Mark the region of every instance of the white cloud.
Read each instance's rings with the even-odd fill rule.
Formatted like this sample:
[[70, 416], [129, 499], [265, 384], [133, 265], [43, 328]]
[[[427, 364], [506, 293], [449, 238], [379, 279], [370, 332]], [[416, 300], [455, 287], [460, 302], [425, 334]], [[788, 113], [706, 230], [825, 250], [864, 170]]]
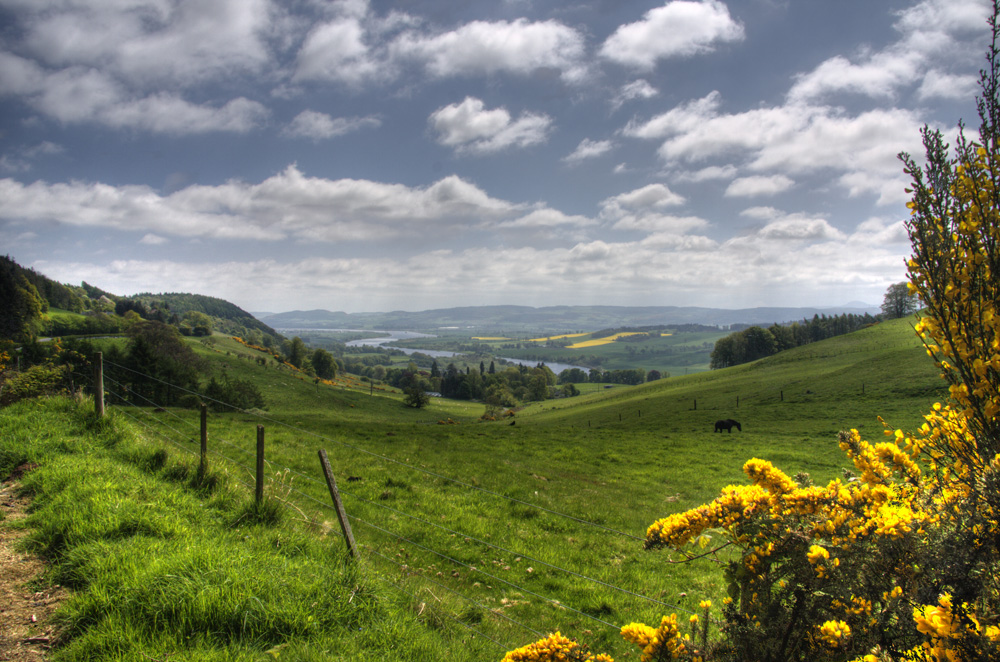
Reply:
[[706, 228], [711, 224], [706, 220], [696, 216], [679, 216], [659, 214], [625, 215], [613, 224], [613, 229], [627, 231], [641, 231], [662, 236], [667, 234], [676, 237], [684, 235], [693, 230]]
[[686, 171], [678, 174], [674, 177], [677, 181], [688, 182], [700, 182], [733, 178], [737, 173], [737, 168], [731, 164], [723, 166], [710, 166], [694, 171]]
[[917, 91], [918, 97], [923, 100], [936, 98], [943, 99], [964, 99], [973, 98], [978, 91], [979, 79], [973, 75], [954, 75], [936, 69], [932, 69], [926, 73], [920, 86]]
[[659, 59], [689, 56], [713, 50], [718, 43], [742, 40], [745, 36], [742, 24], [732, 18], [726, 5], [718, 0], [703, 0], [699, 2], [684, 0], [673, 0], [662, 6], [648, 11], [640, 21], [620, 26], [601, 46], [599, 54], [606, 59], [643, 70], [652, 70]]
[[432, 36], [411, 31], [403, 34], [390, 45], [389, 49], [394, 58], [411, 59], [422, 63], [430, 74], [437, 77], [471, 76], [504, 72], [526, 76], [540, 69], [557, 70], [563, 79], [572, 82], [581, 80], [586, 73], [583, 62], [585, 40], [579, 32], [556, 21], [531, 22], [521, 18], [510, 22], [471, 21], [453, 30]]
[[764, 239], [777, 240], [811, 241], [830, 240], [846, 240], [846, 235], [828, 223], [825, 219], [798, 217], [794, 215], [772, 221], [759, 231], [757, 236]]
[[784, 192], [794, 186], [795, 182], [790, 178], [783, 175], [773, 175], [771, 176], [754, 176], [738, 178], [731, 182], [723, 195], [730, 197], [752, 197], [772, 195]]
[[194, 104], [172, 93], [160, 92], [145, 96], [133, 96], [125, 87], [109, 76], [97, 70], [74, 67], [52, 72], [20, 57], [7, 53], [0, 53], [0, 90], [21, 95], [31, 105], [45, 114], [66, 123], [96, 123], [115, 128], [138, 129], [157, 133], [184, 134], [217, 131], [244, 133], [260, 125], [269, 115], [268, 109], [258, 102], [241, 97], [231, 100], [220, 106]]
[[966, 94], [957, 90], [948, 93], [947, 83], [959, 83], [966, 92], [970, 81], [964, 76], [950, 78], [939, 70], [943, 63], [968, 61], [970, 44], [979, 44], [987, 33], [986, 18], [991, 10], [988, 0], [925, 0], [897, 13], [898, 18], [894, 26], [901, 36], [881, 50], [862, 49], [852, 60], [842, 55], [835, 56], [821, 63], [811, 71], [797, 75], [795, 83], [789, 91], [788, 98], [791, 103], [808, 103], [840, 93], [854, 93], [877, 99], [893, 99], [902, 90], [920, 82], [919, 97], [944, 96], [955, 98]]
[[574, 151], [561, 159], [565, 162], [572, 163], [577, 163], [584, 160], [598, 157], [608, 152], [615, 147], [611, 140], [606, 140], [596, 141], [588, 139], [583, 139]]
[[920, 133], [923, 122], [916, 111], [900, 109], [877, 109], [850, 116], [838, 108], [795, 104], [773, 107], [762, 107], [730, 114], [720, 112], [721, 98], [716, 91], [704, 97], [684, 103], [645, 122], [632, 121], [624, 131], [625, 135], [649, 139], [665, 139], [659, 149], [660, 158], [671, 164], [681, 161], [694, 163], [719, 156], [732, 159], [744, 156], [747, 170], [789, 177], [824, 170], [842, 173], [834, 180], [852, 194], [878, 193], [880, 205], [898, 201], [890, 192], [899, 182], [900, 166], [896, 156], [899, 152], [921, 153]]
[[666, 207], [679, 205], [685, 203], [685, 198], [669, 189], [665, 184], [652, 184], [606, 199], [601, 204], [604, 214], [611, 212], [616, 213], [622, 209], [638, 210], [661, 209]]
[[22, 9], [25, 50], [50, 66], [100, 68], [139, 87], [165, 83], [182, 87], [230, 76], [257, 73], [267, 66], [271, 57], [267, 40], [275, 25], [277, 10], [268, 0], [219, 0], [209, 3], [193, 0], [162, 1], [158, 0], [138, 0], [125, 3], [28, 3]]
[[616, 110], [626, 103], [636, 99], [648, 99], [658, 95], [660, 92], [644, 79], [638, 79], [622, 86], [618, 94], [611, 100], [612, 109]]
[[381, 120], [374, 116], [345, 118], [341, 117], [335, 118], [327, 114], [310, 110], [300, 112], [282, 132], [285, 136], [309, 138], [316, 140], [333, 138], [366, 128], [381, 126]]
[[[815, 305], [816, 300], [842, 304], [843, 292], [852, 292], [850, 298], [880, 300], [887, 286], [903, 279], [906, 247], [862, 240], [889, 226], [884, 222], [868, 222], [848, 237], [816, 218], [788, 216], [755, 233], [717, 242], [702, 236], [655, 233], [637, 241], [616, 242], [589, 240], [558, 248], [502, 247], [417, 251], [402, 257], [313, 257], [290, 261], [266, 260], [217, 262], [194, 262], [127, 260], [101, 264], [67, 260], [35, 262], [31, 266], [62, 282], [88, 281], [120, 294], [162, 290], [164, 282], [179, 290], [219, 296], [251, 310], [286, 310], [318, 306], [349, 311], [410, 310], [452, 306], [471, 290], [481, 303], [517, 300], [526, 305], [550, 305], [552, 293], [559, 293], [557, 300], [568, 305], [611, 300], [623, 305], [703, 305], [708, 300], [721, 307], [743, 308], [758, 305]], [[804, 301], [802, 283], [810, 283]]]
[[796, 82], [787, 94], [791, 103], [805, 103], [836, 92], [851, 92], [875, 98], [891, 99], [898, 88], [911, 82], [916, 78], [922, 64], [920, 54], [913, 52], [891, 52], [868, 56], [862, 64], [855, 64], [842, 56], [836, 56], [825, 61], [809, 73], [796, 76]]
[[153, 246], [165, 244], [169, 241], [165, 238], [152, 233], [148, 233], [140, 239], [139, 243]]
[[41, 182], [25, 185], [11, 179], [0, 179], [0, 219], [25, 226], [45, 221], [80, 227], [100, 227], [167, 237], [271, 241], [290, 239], [310, 241], [367, 241], [419, 236], [431, 225], [464, 229], [469, 220], [507, 219], [523, 210], [519, 206], [488, 196], [483, 190], [455, 176], [446, 177], [425, 188], [412, 188], [401, 185], [350, 179], [332, 180], [306, 177], [293, 165], [256, 185], [233, 181], [217, 186], [191, 186], [164, 196], [145, 186], [113, 186], [97, 183], [50, 184]]
[[499, 223], [495, 227], [499, 229], [549, 229], [569, 227], [574, 229], [588, 227], [596, 225], [596, 221], [587, 217], [579, 215], [568, 215], [558, 210], [550, 208], [543, 208], [531, 212], [526, 215], [516, 219]]
[[440, 144], [475, 153], [490, 153], [513, 147], [525, 147], [546, 141], [551, 122], [549, 116], [525, 112], [516, 120], [512, 120], [510, 113], [504, 108], [487, 110], [482, 100], [468, 96], [461, 103], [448, 105], [433, 112], [428, 120], [431, 127], [436, 133]]
[[748, 208], [740, 212], [740, 215], [756, 219], [769, 220], [777, 218], [784, 215], [784, 212], [769, 206], [758, 206], [754, 207]]
[[298, 53], [296, 69], [294, 76], [296, 80], [317, 80], [336, 81], [356, 85], [372, 80], [381, 80], [392, 76], [383, 58], [374, 53], [366, 42], [367, 33], [357, 12], [349, 12], [314, 27], [306, 37]]

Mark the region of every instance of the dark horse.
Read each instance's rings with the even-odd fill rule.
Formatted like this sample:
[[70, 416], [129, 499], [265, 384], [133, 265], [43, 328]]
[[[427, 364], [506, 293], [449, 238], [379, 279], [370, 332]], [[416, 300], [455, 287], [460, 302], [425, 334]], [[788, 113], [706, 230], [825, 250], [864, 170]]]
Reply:
[[715, 432], [719, 432], [723, 430], [723, 429], [731, 433], [733, 427], [742, 432], [741, 424], [739, 422], [732, 419], [727, 419], [725, 420], [720, 420], [716, 421], [715, 426]]

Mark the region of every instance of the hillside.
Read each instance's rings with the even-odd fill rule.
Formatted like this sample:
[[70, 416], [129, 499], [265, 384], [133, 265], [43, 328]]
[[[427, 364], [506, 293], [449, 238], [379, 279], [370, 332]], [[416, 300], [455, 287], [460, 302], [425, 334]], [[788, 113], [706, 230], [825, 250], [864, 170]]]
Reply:
[[276, 340], [281, 336], [274, 329], [239, 307], [223, 299], [204, 295], [187, 293], [164, 293], [158, 294], [143, 293], [122, 298], [127, 301], [140, 302], [150, 310], [163, 310], [183, 318], [185, 314], [192, 312], [202, 313], [212, 318], [215, 330], [231, 335], [244, 335], [249, 331], [257, 331]]
[[224, 300], [204, 295], [181, 293], [151, 294], [147, 293], [126, 297], [113, 294], [84, 282], [79, 286], [59, 283], [31, 269], [23, 267], [8, 256], [0, 257], [0, 297], [6, 304], [0, 313], [0, 339], [23, 340], [26, 336], [41, 335], [58, 336], [118, 333], [121, 329], [121, 317], [133, 310], [141, 317], [180, 325], [188, 313], [207, 314], [213, 329], [227, 334], [243, 336], [257, 334], [256, 341], [274, 343], [281, 341], [280, 334], [244, 310]]
[[[327, 449], [365, 562], [355, 579], [384, 610], [377, 620], [397, 622], [411, 634], [398, 659], [421, 659], [419, 649], [427, 645], [451, 650], [449, 659], [501, 659], [502, 651], [537, 637], [529, 630], [560, 630], [624, 659], [630, 654], [613, 627], [695, 607], [700, 598], [720, 601], [726, 589], [711, 562], [669, 565], [662, 554], [643, 552], [639, 539], [652, 520], [709, 501], [723, 485], [743, 482], [741, 464], [751, 457], [767, 457], [791, 475], [807, 471], [817, 483], [839, 476], [848, 463], [837, 447], [836, 432], [853, 426], [872, 441], [881, 438], [880, 414], [894, 427], [916, 427], [933, 401], [943, 398], [944, 387], [906, 321], [898, 320], [786, 352], [752, 364], [629, 387], [590, 385], [584, 395], [525, 406], [510, 420], [483, 422], [481, 403], [436, 399], [424, 410], [404, 407], [402, 393], [342, 375], [326, 386], [288, 367], [256, 361], [257, 352], [224, 337], [211, 344], [187, 341], [209, 363], [208, 372], [254, 381], [267, 399], [268, 412], [213, 412], [208, 421], [212, 470], [252, 481], [254, 426], [267, 428], [268, 491], [302, 517], [329, 527], [333, 516], [320, 506], [330, 500], [316, 462], [316, 450]], [[144, 479], [184, 486], [194, 473], [198, 411], [124, 404], [114, 380], [105, 383], [115, 425], [149, 449], [140, 451], [102, 441], [108, 452], [142, 468]], [[151, 639], [116, 636], [121, 627], [114, 619], [95, 619], [80, 631], [82, 651], [98, 636], [114, 640], [134, 657], [170, 655], [180, 644], [162, 630]], [[36, 458], [44, 463], [74, 447], [45, 432], [45, 447], [16, 446], [34, 435], [24, 408], [8, 426], [23, 431], [0, 444], [4, 461]], [[177, 595], [179, 613], [188, 613], [215, 583], [214, 573], [184, 573], [191, 589]], [[304, 651], [338, 630], [336, 619], [315, 630], [305, 627], [286, 641], [290, 651]], [[248, 625], [234, 624], [227, 639], [236, 650], [254, 650], [254, 635], [265, 648], [276, 645], [275, 632], [255, 636]], [[127, 580], [162, 585], [187, 562], [182, 555]], [[391, 638], [372, 636], [348, 659], [385, 658], [396, 645]], [[742, 432], [713, 433], [715, 419], [740, 419]], [[469, 629], [480, 643], [478, 652], [458, 653]], [[63, 523], [73, 522], [73, 502], [63, 501]], [[263, 533], [287, 547], [293, 533]], [[77, 587], [85, 600], [103, 604], [83, 583]], [[250, 564], [261, 548], [236, 551]], [[138, 500], [130, 516], [149, 523]], [[150, 494], [154, 487], [122, 488], [131, 494]], [[295, 607], [297, 619], [307, 619], [309, 604]], [[434, 630], [433, 645], [413, 627]], [[134, 610], [143, 619], [148, 611], [140, 600]], [[128, 590], [137, 596], [148, 590], [141, 583]], [[235, 493], [249, 494], [244, 486], [232, 483]], [[330, 546], [307, 554], [330, 555]], [[108, 466], [109, 474], [134, 475]], [[238, 602], [219, 609], [242, 609]], [[654, 603], [634, 597], [657, 596]], [[87, 613], [70, 610], [71, 619]]]

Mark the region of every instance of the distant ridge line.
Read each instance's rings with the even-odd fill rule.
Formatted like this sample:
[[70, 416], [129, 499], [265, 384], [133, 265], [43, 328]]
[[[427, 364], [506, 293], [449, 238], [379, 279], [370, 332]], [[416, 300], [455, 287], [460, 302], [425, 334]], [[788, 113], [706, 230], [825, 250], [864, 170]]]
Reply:
[[879, 314], [880, 308], [853, 301], [850, 305], [834, 307], [761, 307], [741, 309], [665, 306], [558, 306], [536, 307], [513, 305], [472, 306], [416, 311], [402, 311], [350, 313], [320, 309], [261, 314], [260, 320], [273, 328], [317, 329], [323, 328], [368, 329], [427, 329], [444, 327], [510, 329], [595, 329], [637, 326], [696, 324], [725, 327], [735, 324], [766, 325], [810, 319], [816, 315], [834, 316], [844, 314]]

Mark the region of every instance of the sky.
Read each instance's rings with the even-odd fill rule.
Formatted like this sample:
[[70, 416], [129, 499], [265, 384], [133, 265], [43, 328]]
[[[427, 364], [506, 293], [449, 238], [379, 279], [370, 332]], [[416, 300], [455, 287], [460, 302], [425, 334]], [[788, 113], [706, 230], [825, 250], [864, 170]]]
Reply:
[[907, 182], [897, 153], [922, 154], [920, 131], [925, 124], [953, 138], [960, 119], [978, 129], [975, 100], [989, 36], [987, 0], [582, 0], [395, 0], [0, 0], [0, 252], [63, 283], [88, 283], [117, 294], [189, 292], [221, 297], [255, 313], [318, 309], [367, 312], [507, 304], [749, 307], [879, 305], [889, 285], [905, 280]]

